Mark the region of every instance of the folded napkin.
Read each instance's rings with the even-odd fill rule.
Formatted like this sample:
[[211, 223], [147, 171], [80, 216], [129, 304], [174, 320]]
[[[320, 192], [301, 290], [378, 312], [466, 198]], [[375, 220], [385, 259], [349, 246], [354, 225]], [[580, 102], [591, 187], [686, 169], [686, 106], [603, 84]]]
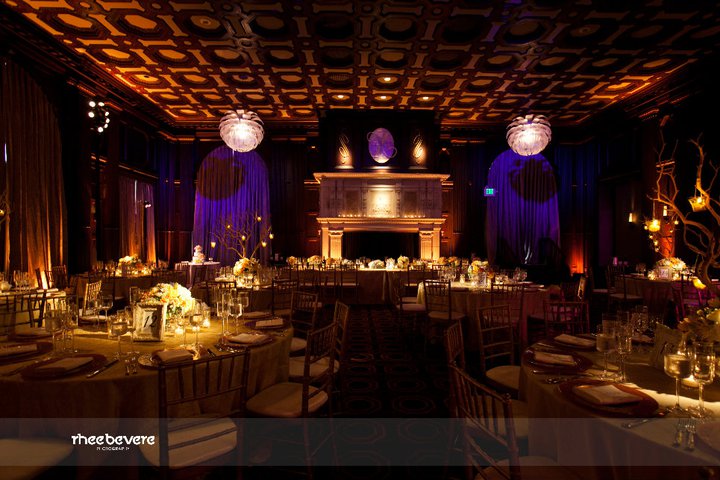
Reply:
[[534, 357], [537, 362], [546, 364], [564, 366], [575, 366], [576, 364], [574, 358], [570, 355], [558, 354], [545, 352], [535, 351]]
[[270, 327], [281, 326], [284, 324], [284, 320], [281, 318], [275, 318], [273, 319], [257, 321], [255, 325], [256, 328], [265, 328]]
[[572, 389], [574, 393], [585, 400], [598, 405], [616, 405], [632, 403], [636, 403], [640, 401], [640, 397], [631, 393], [621, 390], [614, 385], [600, 385], [596, 386], [577, 386]]
[[261, 311], [257, 311], [255, 312], [248, 312], [242, 316], [246, 319], [254, 319], [263, 318], [271, 316], [270, 312]]
[[267, 339], [268, 337], [267, 335], [263, 335], [244, 333], [242, 333], [237, 335], [228, 337], [228, 341], [232, 343], [247, 344], [253, 344], [261, 342]]
[[193, 358], [193, 353], [185, 349], [172, 349], [168, 350], [163, 350], [156, 353], [152, 356], [155, 358], [161, 363], [167, 364], [176, 363], [192, 360]]
[[29, 344], [15, 345], [0, 347], [0, 357], [4, 357], [17, 355], [25, 353], [33, 352], [37, 351], [37, 344], [31, 343]]
[[571, 335], [566, 334], [562, 334], [555, 337], [555, 341], [566, 344], [571, 345], [582, 347], [594, 347], [596, 343], [594, 340], [582, 338]]
[[58, 373], [69, 372], [92, 362], [94, 357], [67, 357], [69, 358], [64, 358], [57, 361], [46, 364], [37, 368], [37, 371], [45, 373], [57, 372]]

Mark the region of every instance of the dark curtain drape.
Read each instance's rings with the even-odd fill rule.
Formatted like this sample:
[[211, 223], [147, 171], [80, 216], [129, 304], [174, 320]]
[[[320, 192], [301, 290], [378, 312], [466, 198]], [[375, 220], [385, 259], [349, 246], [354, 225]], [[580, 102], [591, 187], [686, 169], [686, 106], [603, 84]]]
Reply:
[[[268, 176], [268, 171], [264, 161], [256, 151], [244, 153], [235, 152], [226, 146], [220, 146], [205, 157], [199, 170], [195, 199], [195, 211], [193, 233], [193, 245], [201, 245], [207, 257], [211, 257], [224, 264], [233, 264], [237, 259], [237, 254], [226, 249], [218, 242], [214, 250], [210, 249], [210, 244], [227, 224], [236, 227], [259, 215], [262, 220], [256, 227], [248, 241], [248, 254], [253, 250], [259, 241], [260, 232], [270, 227], [270, 210]], [[258, 250], [258, 258], [263, 261], [267, 260], [269, 248]]]
[[[143, 261], [152, 262], [156, 261], [154, 188], [152, 184], [127, 177], [121, 176], [119, 182], [120, 241], [121, 255], [138, 255]], [[146, 202], [150, 206], [145, 208]]]
[[60, 134], [56, 115], [51, 104], [40, 87], [27, 72], [9, 59], [5, 59], [0, 65], [2, 76], [0, 91], [0, 146], [2, 150], [2, 187], [7, 200], [5, 219], [3, 225], [4, 247], [4, 267], [6, 271], [21, 270], [33, 273], [36, 268], [42, 270], [65, 263], [66, 241], [66, 210], [63, 183]]
[[488, 185], [496, 189], [496, 195], [487, 199], [486, 239], [489, 261], [503, 265], [508, 264], [527, 264], [539, 262], [539, 243], [551, 241], [559, 246], [560, 240], [557, 189], [553, 169], [542, 155], [523, 157], [508, 149], [495, 159], [488, 174]]

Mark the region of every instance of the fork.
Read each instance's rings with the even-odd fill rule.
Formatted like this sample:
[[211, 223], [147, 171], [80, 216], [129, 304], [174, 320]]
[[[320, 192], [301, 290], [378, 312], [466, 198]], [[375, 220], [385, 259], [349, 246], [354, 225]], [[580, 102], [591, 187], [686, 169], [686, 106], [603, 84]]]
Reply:
[[685, 428], [687, 434], [685, 444], [685, 450], [692, 451], [695, 449], [695, 438], [696, 428], [694, 419], [689, 419]]
[[683, 419], [679, 419], [675, 427], [676, 429], [672, 446], [677, 447], [682, 446], [684, 437], [685, 430], [687, 426], [687, 420]]

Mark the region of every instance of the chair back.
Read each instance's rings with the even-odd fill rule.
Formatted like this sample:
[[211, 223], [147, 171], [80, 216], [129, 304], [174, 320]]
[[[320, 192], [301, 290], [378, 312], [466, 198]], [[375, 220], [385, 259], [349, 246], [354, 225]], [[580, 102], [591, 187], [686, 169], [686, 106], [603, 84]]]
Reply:
[[14, 334], [17, 315], [16, 316], [19, 305], [16, 301], [16, 295], [2, 295], [0, 298], [0, 335], [9, 335]]
[[478, 333], [478, 342], [480, 358], [480, 368], [483, 375], [492, 367], [500, 365], [515, 365], [515, 338], [512, 313], [508, 304], [487, 307], [476, 310], [475, 317], [476, 329]]
[[273, 315], [277, 312], [290, 310], [292, 305], [292, 294], [298, 288], [298, 284], [297, 280], [285, 279], [273, 279], [271, 287], [271, 311]]
[[68, 274], [66, 265], [56, 265], [51, 267], [51, 274], [48, 278], [46, 271], [46, 277], [48, 280], [48, 287], [57, 288], [62, 290], [68, 288], [69, 284]]
[[[185, 441], [169, 445], [168, 439], [169, 431], [169, 418], [178, 417], [187, 417], [187, 411], [193, 411], [199, 404], [202, 408], [202, 417], [196, 420], [200, 421], [228, 417], [235, 418], [244, 417], [245, 411], [251, 349], [245, 349], [240, 351], [215, 357], [176, 364], [165, 365], [161, 364], [158, 370], [158, 396], [160, 428], [159, 433], [160, 466], [169, 466], [170, 453], [174, 449], [186, 448], [194, 443], [206, 442], [209, 438], [201, 436]], [[235, 429], [238, 436], [240, 429]]]
[[348, 305], [336, 300], [333, 318], [333, 323], [335, 323], [337, 327], [337, 333], [335, 343], [334, 354], [335, 360], [338, 364], [340, 372], [345, 367], [346, 361], [349, 337], [347, 325], [349, 317], [350, 309]]
[[85, 291], [82, 302], [82, 311], [85, 312], [87, 311], [90, 304], [98, 299], [102, 288], [102, 280], [98, 280], [100, 281], [92, 282], [88, 281], [85, 288]]
[[606, 266], [606, 277], [607, 287], [608, 291], [612, 293], [619, 291], [624, 291], [623, 278], [624, 270], [624, 266], [620, 265], [613, 265], [611, 264]]
[[433, 280], [424, 280], [425, 300], [426, 310], [429, 312], [446, 312], [450, 315], [452, 309], [451, 296], [451, 284], [449, 281]]
[[295, 331], [296, 336], [301, 337], [306, 336], [309, 332], [315, 328], [317, 316], [318, 297], [317, 293], [302, 292], [297, 290], [292, 293], [290, 319]]
[[518, 330], [518, 324], [523, 321], [523, 312], [525, 288], [523, 284], [499, 284], [491, 283], [491, 289], [490, 296], [491, 305], [506, 305], [510, 308], [510, 313], [514, 328]]
[[[324, 392], [329, 400], [331, 399], [335, 364], [335, 357], [334, 352], [337, 339], [338, 324], [334, 322], [324, 327], [315, 329], [308, 333], [302, 381], [302, 398], [301, 417], [309, 417], [309, 406], [312, 399]], [[316, 368], [321, 364], [323, 368]], [[311, 385], [316, 388], [310, 389]], [[327, 359], [326, 363], [321, 361]]]
[[464, 343], [461, 322], [455, 322], [446, 329], [444, 334], [443, 341], [445, 349], [446, 359], [448, 365], [456, 365], [465, 370], [465, 360]]
[[50, 283], [49, 278], [46, 284], [43, 279], [43, 275], [40, 268], [39, 267], [35, 269], [36, 280], [37, 282], [37, 288], [40, 289], [45, 289], [50, 288]]
[[544, 306], [545, 332], [547, 337], [551, 337], [561, 333], [575, 334], [582, 333], [589, 333], [589, 323], [587, 303], [576, 301], [545, 301]]
[[[462, 437], [464, 444], [465, 464], [473, 466], [485, 478], [493, 478], [520, 479], [519, 447], [515, 430], [511, 399], [509, 395], [501, 395], [474, 379], [465, 370], [453, 365], [449, 365], [451, 387], [457, 402], [455, 416], [461, 419]], [[499, 463], [500, 459], [509, 463], [509, 467]]]

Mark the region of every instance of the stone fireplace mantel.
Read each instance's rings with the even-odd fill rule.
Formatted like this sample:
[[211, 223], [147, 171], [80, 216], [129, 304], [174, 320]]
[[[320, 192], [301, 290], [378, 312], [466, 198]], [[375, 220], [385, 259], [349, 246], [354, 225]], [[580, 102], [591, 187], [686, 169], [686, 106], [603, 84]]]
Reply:
[[329, 258], [342, 258], [342, 235], [346, 231], [418, 232], [420, 239], [420, 254], [423, 259], [438, 259], [440, 250], [441, 228], [445, 220], [442, 216], [442, 183], [450, 177], [444, 174], [410, 173], [349, 173], [332, 172], [313, 174], [320, 185], [320, 209], [318, 219], [321, 231], [323, 256]]

